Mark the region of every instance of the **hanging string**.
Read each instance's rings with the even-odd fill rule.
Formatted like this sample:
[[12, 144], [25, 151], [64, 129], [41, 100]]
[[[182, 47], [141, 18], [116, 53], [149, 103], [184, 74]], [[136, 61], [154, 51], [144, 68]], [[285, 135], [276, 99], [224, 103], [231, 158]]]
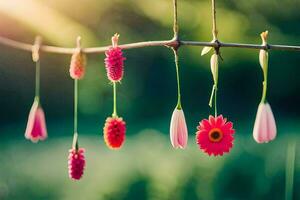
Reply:
[[[213, 42], [217, 44], [218, 45], [214, 47], [214, 53], [211, 58], [210, 64], [213, 77], [214, 84], [212, 88], [211, 94], [209, 102], [209, 106], [212, 107], [213, 105], [213, 99], [214, 101], [214, 114], [216, 118], [217, 116], [217, 99], [218, 81], [218, 69], [219, 71], [218, 57], [220, 57], [220, 53], [219, 51], [220, 47], [220, 43], [218, 40], [218, 35], [216, 19], [216, 4], [215, 0], [213, 0], [211, 1], [212, 5], [212, 28]], [[206, 54], [208, 52], [207, 50]]]
[[35, 63], [36, 64], [35, 69], [35, 101], [39, 102], [40, 98], [40, 49], [42, 42], [42, 38], [39, 36], [38, 35], [35, 39], [34, 45], [32, 47], [32, 59]]
[[[75, 78], [74, 81], [74, 129], [73, 144], [73, 148], [75, 148], [77, 152], [79, 148], [78, 135], [78, 83], [78, 78]], [[77, 51], [81, 52], [81, 38], [82, 37], [78, 36], [76, 41], [77, 47]]]
[[179, 68], [179, 63], [178, 54], [177, 50], [173, 49], [175, 61], [176, 71], [177, 87], [177, 92], [178, 96], [177, 103], [177, 109], [182, 109], [181, 102], [181, 94], [180, 83]]
[[116, 87], [116, 83], [117, 82], [113, 81], [113, 112], [112, 117], [118, 117], [117, 112], [117, 98], [116, 89], [117, 85]]
[[39, 103], [40, 95], [40, 61], [39, 59], [36, 63], [35, 74], [35, 101], [38, 101]]

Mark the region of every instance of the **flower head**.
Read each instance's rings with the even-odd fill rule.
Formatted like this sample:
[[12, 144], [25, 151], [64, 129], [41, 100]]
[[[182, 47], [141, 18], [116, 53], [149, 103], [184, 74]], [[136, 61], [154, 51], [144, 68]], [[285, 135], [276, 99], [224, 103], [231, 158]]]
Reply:
[[125, 140], [126, 135], [126, 124], [123, 120], [122, 118], [116, 117], [108, 117], [106, 120], [103, 130], [104, 132], [104, 139], [107, 146], [112, 149], [117, 149], [121, 147]]
[[233, 134], [236, 132], [233, 128], [233, 123], [228, 121], [221, 115], [217, 117], [209, 116], [209, 119], [205, 119], [200, 122], [198, 127], [197, 128], [198, 130], [196, 134], [196, 139], [197, 143], [202, 150], [209, 155], [213, 155], [215, 156], [220, 155], [222, 156], [224, 152], [228, 153], [232, 147], [234, 139]]
[[277, 130], [276, 129], [276, 125], [275, 121], [270, 105], [267, 103], [260, 103], [258, 109], [254, 126], [253, 132], [253, 136], [256, 142], [259, 143], [266, 143], [270, 141], [275, 139]]
[[35, 100], [31, 108], [29, 115], [26, 129], [25, 133], [25, 137], [26, 139], [30, 139], [33, 142], [37, 142], [40, 140], [45, 140], [47, 137], [47, 132], [45, 118], [44, 112], [40, 105], [38, 100]]
[[126, 59], [123, 55], [122, 49], [119, 47], [118, 46], [118, 40], [119, 36], [120, 35], [116, 34], [112, 37], [112, 42], [113, 46], [108, 49], [105, 53], [106, 54], [105, 63], [107, 74], [108, 79], [113, 82], [116, 82], [121, 81], [122, 77], [123, 79], [124, 69], [124, 60], [126, 60]]
[[77, 151], [75, 148], [73, 148], [69, 150], [68, 165], [69, 172], [69, 176], [71, 179], [78, 180], [82, 177], [84, 171], [85, 165], [85, 157], [84, 155], [85, 149], [81, 148], [80, 147]]
[[69, 73], [70, 71], [70, 76], [74, 79], [82, 79], [85, 73], [86, 59], [85, 55], [80, 52], [81, 51], [76, 51], [72, 56], [70, 66]]
[[188, 132], [186, 123], [184, 113], [182, 109], [175, 108], [175, 109], [173, 112], [170, 125], [170, 137], [171, 143], [174, 148], [180, 148], [184, 149], [187, 145], [188, 137]]

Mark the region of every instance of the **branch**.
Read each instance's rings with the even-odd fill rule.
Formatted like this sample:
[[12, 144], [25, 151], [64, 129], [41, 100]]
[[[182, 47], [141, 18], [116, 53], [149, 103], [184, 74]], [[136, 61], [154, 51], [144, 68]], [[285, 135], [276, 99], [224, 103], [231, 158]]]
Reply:
[[[130, 49], [148, 47], [155, 46], [176, 47], [178, 44], [178, 42], [183, 46], [196, 46], [227, 47], [236, 48], [257, 49], [279, 50], [290, 51], [300, 51], [300, 46], [277, 45], [273, 45], [269, 44], [266, 46], [262, 45], [250, 44], [232, 43], [228, 43], [218, 42], [220, 43], [212, 42], [189, 41], [177, 41], [175, 38], [170, 40], [155, 41], [151, 41], [132, 43], [119, 45], [120, 48], [125, 49]], [[0, 44], [12, 47], [18, 49], [26, 51], [32, 52], [33, 45], [21, 42], [16, 41], [6, 38], [0, 36]], [[40, 51], [43, 52], [62, 54], [72, 54], [76, 51], [77, 47], [73, 48], [68, 48], [52, 46], [43, 45], [40, 47]], [[108, 50], [110, 46], [105, 46], [101, 47], [82, 48], [82, 52], [86, 54], [103, 53]]]

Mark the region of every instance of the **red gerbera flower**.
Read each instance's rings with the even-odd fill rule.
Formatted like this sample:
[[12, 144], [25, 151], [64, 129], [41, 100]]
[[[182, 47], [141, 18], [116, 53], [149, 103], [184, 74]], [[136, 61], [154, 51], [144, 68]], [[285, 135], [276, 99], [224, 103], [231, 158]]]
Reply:
[[117, 149], [120, 148], [125, 140], [126, 126], [126, 125], [122, 118], [118, 117], [108, 117], [106, 120], [106, 122], [103, 129], [104, 133], [104, 138], [105, 142], [109, 148], [113, 149]]
[[224, 152], [227, 153], [229, 152], [233, 145], [234, 138], [233, 135], [236, 132], [233, 128], [233, 123], [228, 121], [221, 115], [217, 117], [209, 116], [209, 120], [205, 119], [200, 122], [198, 128], [197, 126], [198, 132], [197, 130], [196, 137], [197, 143], [202, 150], [209, 155], [213, 155], [215, 156], [220, 155], [222, 156]]

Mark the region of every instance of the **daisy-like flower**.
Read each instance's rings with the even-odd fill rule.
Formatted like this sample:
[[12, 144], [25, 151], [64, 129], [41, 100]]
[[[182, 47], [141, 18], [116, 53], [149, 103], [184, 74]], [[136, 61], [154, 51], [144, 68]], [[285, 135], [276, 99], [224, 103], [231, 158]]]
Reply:
[[81, 148], [80, 147], [77, 151], [76, 148], [73, 148], [69, 150], [68, 165], [69, 173], [69, 177], [74, 180], [78, 180], [81, 179], [82, 176], [84, 171], [85, 165], [85, 157], [84, 155], [85, 149]]
[[257, 143], [266, 143], [270, 141], [275, 139], [277, 130], [275, 120], [270, 105], [267, 103], [260, 103], [257, 113], [253, 131], [253, 137]]
[[213, 154], [215, 156], [221, 155], [221, 157], [224, 153], [228, 153], [233, 146], [233, 142], [234, 140], [233, 133], [234, 135], [235, 131], [233, 128], [233, 123], [228, 121], [221, 115], [217, 117], [209, 116], [209, 119], [205, 119], [200, 122], [198, 127], [197, 128], [198, 130], [196, 134], [196, 140], [199, 147], [201, 149], [210, 156], [211, 155]]
[[122, 49], [119, 46], [118, 48], [118, 44], [119, 34], [115, 34], [112, 38], [112, 47], [111, 47], [104, 53], [106, 54], [105, 63], [107, 74], [108, 79], [113, 82], [116, 82], [121, 81], [122, 77], [123, 79], [124, 69], [124, 60], [126, 60], [126, 59], [123, 55]]
[[115, 116], [111, 117], [109, 117], [107, 118], [103, 129], [104, 133], [104, 139], [107, 146], [112, 149], [120, 149], [125, 140], [126, 135], [126, 124], [123, 120], [122, 118]]
[[26, 129], [25, 134], [25, 138], [30, 140], [33, 142], [37, 142], [40, 140], [45, 140], [47, 137], [47, 133], [45, 117], [44, 112], [41, 106], [40, 105], [38, 100], [35, 100], [31, 108], [29, 115]]
[[173, 112], [170, 125], [170, 137], [171, 143], [174, 148], [179, 148], [183, 149], [186, 148], [188, 139], [188, 132], [186, 123], [184, 113], [182, 109], [175, 108], [175, 109]]

